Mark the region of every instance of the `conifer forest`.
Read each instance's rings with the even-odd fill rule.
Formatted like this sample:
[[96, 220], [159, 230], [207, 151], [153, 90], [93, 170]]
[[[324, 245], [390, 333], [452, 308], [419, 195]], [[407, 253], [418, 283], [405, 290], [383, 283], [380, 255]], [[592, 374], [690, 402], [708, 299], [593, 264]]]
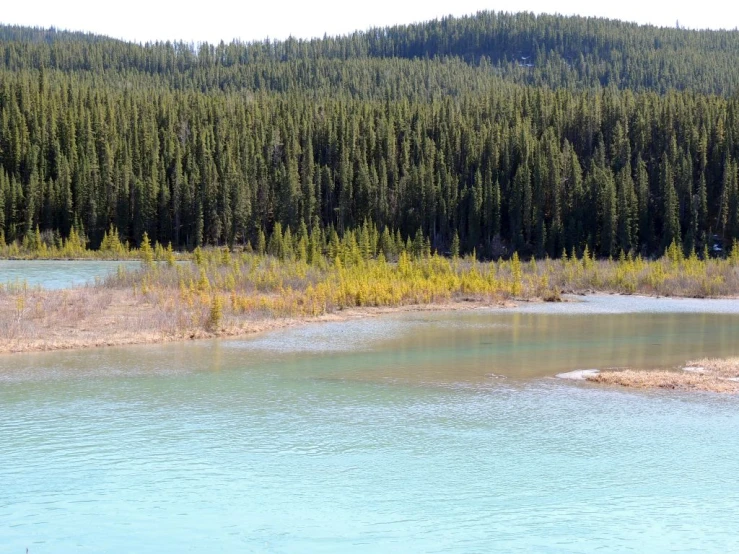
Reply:
[[661, 28], [590, 18], [484, 12], [475, 15], [315, 39], [220, 44], [130, 43], [94, 35], [8, 26], [0, 27], [0, 242], [22, 241], [33, 235], [53, 244], [79, 235], [97, 249], [111, 227], [133, 247], [145, 238], [180, 249], [222, 245], [259, 247], [276, 235], [329, 237], [367, 228], [395, 244], [421, 240], [439, 253], [474, 254], [484, 260], [512, 255], [540, 257], [587, 251], [601, 257], [626, 255], [659, 256], [674, 242], [687, 256], [739, 238], [739, 32]]

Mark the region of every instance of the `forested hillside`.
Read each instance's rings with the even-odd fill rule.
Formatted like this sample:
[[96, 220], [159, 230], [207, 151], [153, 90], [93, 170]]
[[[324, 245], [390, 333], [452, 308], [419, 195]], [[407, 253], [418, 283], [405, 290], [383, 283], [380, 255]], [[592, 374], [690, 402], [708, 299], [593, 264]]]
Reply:
[[[373, 29], [342, 37], [326, 37], [322, 39], [202, 45], [169, 42], [140, 45], [93, 35], [16, 27], [0, 27], [0, 67], [12, 70], [46, 68], [67, 72], [122, 73], [127, 79], [133, 74], [155, 76], [173, 88], [204, 90], [242, 88], [285, 92], [351, 81], [345, 91], [362, 98], [384, 91], [387, 84], [362, 81], [360, 74], [368, 73], [374, 78], [396, 77], [402, 65], [354, 64], [346, 66], [329, 62], [405, 59], [460, 60], [479, 71], [483, 77], [495, 74], [519, 83], [553, 87], [586, 88], [598, 85], [661, 92], [686, 89], [715, 94], [733, 94], [739, 84], [739, 33], [732, 31], [696, 31], [653, 27], [596, 18], [481, 12], [475, 16], [444, 19], [420, 24]], [[436, 88], [429, 84], [416, 89], [421, 97]]]
[[139, 45], [83, 34], [0, 26], [0, 228], [6, 241], [20, 240], [39, 229], [50, 240], [82, 229], [95, 246], [112, 223], [123, 238], [137, 245], [145, 232], [154, 240], [187, 249], [202, 244], [252, 244], [278, 226], [295, 234], [343, 232], [369, 224], [403, 239], [422, 233], [442, 253], [458, 241], [462, 251], [489, 257], [518, 252], [541, 256], [588, 249], [604, 256], [627, 252], [657, 255], [674, 240], [688, 251], [704, 249], [715, 233], [728, 242], [739, 237], [739, 95], [739, 32], [661, 29], [598, 19], [483, 13], [473, 16], [315, 40], [191, 47], [183, 43]]

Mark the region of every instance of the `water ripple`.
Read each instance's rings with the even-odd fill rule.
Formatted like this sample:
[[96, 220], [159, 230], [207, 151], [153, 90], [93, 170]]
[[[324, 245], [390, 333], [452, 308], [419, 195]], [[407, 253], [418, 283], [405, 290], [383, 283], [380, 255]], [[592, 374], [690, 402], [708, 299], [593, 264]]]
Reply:
[[[628, 391], [548, 379], [531, 379], [509, 370], [502, 378], [490, 379], [507, 350], [479, 345], [479, 333], [537, 332], [542, 321], [523, 319], [525, 327], [487, 329], [475, 327], [491, 315], [483, 313], [456, 327], [447, 343], [440, 339], [445, 319], [432, 317], [407, 344], [327, 352], [259, 352], [236, 344], [213, 343], [14, 358], [0, 386], [0, 550], [11, 552], [158, 552], [167, 551], [384, 552], [388, 551], [447, 552], [739, 551], [734, 516], [739, 510], [739, 488], [735, 483], [739, 445], [739, 399], [721, 396]], [[533, 350], [537, 356], [558, 357], [556, 350]], [[519, 341], [518, 359], [526, 355]]]

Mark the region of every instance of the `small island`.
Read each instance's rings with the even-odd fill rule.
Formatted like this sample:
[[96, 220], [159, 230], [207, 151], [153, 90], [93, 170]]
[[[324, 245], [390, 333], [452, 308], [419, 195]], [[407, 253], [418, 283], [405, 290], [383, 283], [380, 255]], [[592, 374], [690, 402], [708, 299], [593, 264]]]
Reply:
[[727, 359], [704, 359], [691, 361], [679, 370], [615, 370], [597, 371], [587, 375], [585, 379], [591, 382], [640, 389], [662, 389], [682, 391], [697, 391], [735, 394], [739, 394], [739, 358]]

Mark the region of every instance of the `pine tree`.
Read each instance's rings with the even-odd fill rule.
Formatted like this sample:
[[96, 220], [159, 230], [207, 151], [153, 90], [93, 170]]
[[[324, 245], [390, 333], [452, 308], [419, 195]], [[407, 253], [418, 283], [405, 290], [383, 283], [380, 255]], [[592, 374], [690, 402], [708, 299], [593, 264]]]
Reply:
[[260, 228], [257, 235], [257, 241], [256, 252], [260, 255], [264, 255], [266, 250], [266, 238], [263, 230]]
[[147, 267], [153, 267], [154, 259], [154, 255], [148, 235], [145, 231], [141, 240], [140, 249], [140, 256], [143, 264]]
[[460, 254], [460, 243], [458, 234], [455, 232], [452, 240], [451, 247], [450, 251], [452, 258], [458, 258]]
[[281, 222], [277, 222], [274, 226], [267, 247], [267, 253], [270, 255], [280, 259], [283, 259], [285, 255], [283, 240], [283, 234]]
[[666, 247], [673, 243], [681, 244], [681, 237], [678, 210], [679, 209], [677, 195], [675, 188], [674, 179], [670, 162], [666, 159], [662, 162], [661, 173], [664, 221], [663, 230], [663, 243]]

